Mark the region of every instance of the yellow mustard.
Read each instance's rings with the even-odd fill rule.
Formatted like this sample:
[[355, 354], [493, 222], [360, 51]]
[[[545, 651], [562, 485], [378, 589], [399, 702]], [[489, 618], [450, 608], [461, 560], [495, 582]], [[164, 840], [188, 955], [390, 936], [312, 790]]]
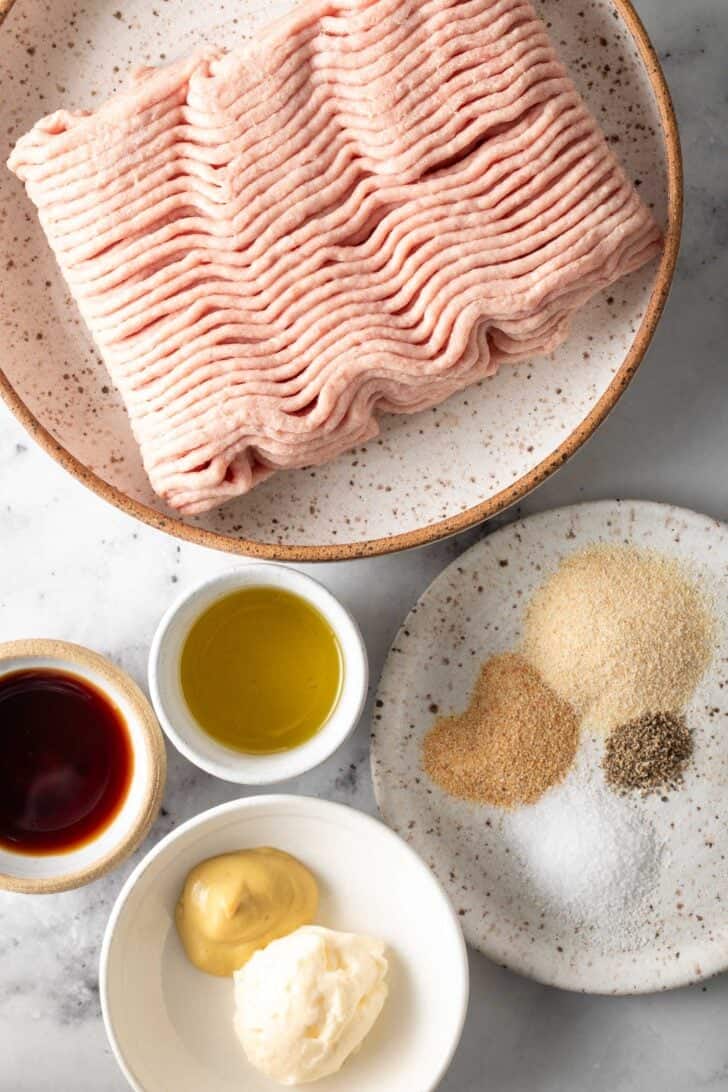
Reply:
[[245, 964], [254, 952], [271, 942], [314, 920], [318, 905], [318, 887], [311, 872], [293, 856], [274, 848], [262, 847], [224, 854], [202, 861], [189, 872], [176, 908], [176, 925], [188, 958], [199, 969], [213, 975], [228, 976]]

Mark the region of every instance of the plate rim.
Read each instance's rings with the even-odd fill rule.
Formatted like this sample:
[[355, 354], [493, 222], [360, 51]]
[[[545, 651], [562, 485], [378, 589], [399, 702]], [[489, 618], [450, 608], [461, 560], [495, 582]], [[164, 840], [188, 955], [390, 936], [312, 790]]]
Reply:
[[[530, 965], [527, 958], [514, 958], [495, 947], [478, 946], [467, 940], [468, 945], [498, 966], [543, 985], [575, 993], [603, 996], [640, 996], [664, 992], [701, 983], [728, 970], [728, 942], [716, 940], [709, 948], [696, 942], [680, 947], [680, 965], [669, 969], [659, 982], [647, 972], [628, 983], [626, 974], [617, 986], [607, 984], [607, 978], [614, 978], [608, 972], [600, 971], [593, 984], [578, 983], [573, 972], [540, 973]], [[596, 500], [587, 500], [544, 510], [512, 520], [479, 539], [442, 568], [413, 603], [399, 626], [386, 655], [377, 687], [375, 702], [379, 697], [382, 684], [396, 660], [390, 655], [414, 610], [420, 612], [423, 601], [450, 570], [462, 564], [464, 558], [483, 548], [485, 543], [526, 523], [560, 520], [570, 513], [587, 509], [608, 512], [638, 508], [656, 515], [660, 513], [718, 527], [728, 534], [728, 522], [688, 507], [640, 498], [607, 497]], [[380, 788], [383, 784], [375, 757], [377, 729], [373, 724], [370, 739], [370, 768], [374, 793], [380, 815], [386, 824], [390, 825], [390, 812], [380, 802]], [[697, 964], [700, 968], [699, 975], [689, 970]], [[637, 954], [633, 967], [640, 962]], [[412, 847], [420, 857], [419, 850]]]
[[[660, 132], [665, 147], [667, 184], [667, 225], [661, 257], [644, 315], [627, 354], [599, 400], [559, 446], [533, 468], [504, 489], [464, 511], [411, 530], [382, 537], [328, 545], [285, 544], [241, 538], [186, 523], [181, 517], [160, 512], [108, 483], [57, 440], [23, 400], [0, 365], [0, 397], [38, 445], [78, 481], [107, 502], [141, 522], [181, 540], [240, 556], [292, 562], [326, 562], [379, 556], [430, 544], [467, 530], [500, 513], [526, 497], [572, 457], [607, 417], [633, 378], [651, 342], [668, 297], [678, 257], [682, 227], [684, 190], [682, 154], [675, 110], [657, 52], [631, 0], [608, 0], [632, 37], [650, 83], [660, 118]], [[0, 41], [3, 23], [17, 0], [0, 0]]]
[[452, 1042], [430, 1084], [423, 1092], [434, 1092], [450, 1066], [460, 1043], [469, 1007], [470, 983], [467, 947], [458, 916], [448, 894], [436, 876], [412, 846], [380, 818], [343, 803], [305, 794], [285, 793], [269, 793], [238, 798], [206, 809], [183, 822], [154, 844], [137, 864], [122, 886], [114, 902], [105, 927], [99, 955], [99, 993], [105, 1034], [120, 1070], [134, 1092], [146, 1092], [127, 1062], [114, 1032], [108, 997], [108, 962], [117, 922], [137, 882], [164, 850], [188, 832], [204, 824], [207, 820], [230, 813], [269, 808], [303, 807], [314, 813], [323, 811], [336, 814], [347, 822], [360, 823], [397, 844], [428, 879], [441, 899], [443, 909], [451, 920], [453, 937], [458, 941], [461, 986], [458, 1013]]

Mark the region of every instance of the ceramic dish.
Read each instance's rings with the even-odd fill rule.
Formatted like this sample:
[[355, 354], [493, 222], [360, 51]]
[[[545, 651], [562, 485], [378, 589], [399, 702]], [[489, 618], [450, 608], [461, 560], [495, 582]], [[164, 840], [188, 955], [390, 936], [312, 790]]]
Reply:
[[[4, 270], [0, 298], [4, 343], [0, 389], [11, 408], [41, 444], [83, 482], [136, 517], [190, 540], [229, 551], [284, 560], [320, 560], [370, 555], [422, 544], [467, 528], [517, 501], [554, 471], [590, 435], [621, 395], [647, 348], [669, 289], [679, 241], [682, 191], [678, 137], [669, 96], [654, 52], [629, 0], [543, 0], [538, 6], [582, 92], [667, 232], [663, 258], [592, 301], [578, 317], [570, 339], [553, 358], [511, 368], [424, 414], [384, 418], [379, 439], [316, 470], [280, 473], [245, 497], [201, 518], [174, 517], [150, 491], [125, 414], [68, 295], [18, 180], [0, 169], [0, 264]], [[94, 106], [119, 85], [130, 65], [168, 60], [204, 42], [222, 43], [254, 34], [255, 25], [286, 10], [291, 0], [254, 1], [241, 9], [238, 0], [191, 4], [181, 0], [149, 5], [145, 0], [115, 0], [79, 8], [74, 0], [55, 0], [51, 6], [16, 0], [0, 31], [0, 160], [4, 163], [14, 137], [27, 130], [40, 114], [61, 106]]]
[[389, 996], [380, 1019], [358, 1053], [322, 1085], [329, 1092], [427, 1092], [437, 1086], [459, 1042], [468, 999], [468, 972], [465, 948], [457, 919], [441, 888], [416, 855], [381, 823], [348, 807], [307, 797], [263, 796], [231, 802], [197, 816], [163, 839], [144, 859], [125, 884], [110, 917], [101, 953], [100, 989], [105, 1024], [114, 1053], [131, 1086], [139, 1092], [270, 1092], [273, 1085], [250, 1067], [234, 1035], [232, 982], [202, 974], [187, 961], [173, 923], [174, 906], [189, 868], [206, 857], [246, 846], [271, 845], [297, 855], [316, 875], [322, 896], [317, 922], [329, 927], [370, 934], [384, 940], [390, 951]]
[[[550, 512], [502, 528], [465, 553], [435, 580], [406, 620], [395, 641], [380, 683], [372, 747], [372, 766], [376, 795], [384, 817], [420, 853], [452, 896], [468, 941], [495, 961], [543, 982], [574, 990], [604, 993], [639, 993], [689, 984], [728, 967], [728, 914], [720, 895], [728, 884], [728, 829], [724, 820], [728, 779], [728, 640], [723, 623], [728, 614], [728, 527], [692, 512], [651, 503], [606, 501]], [[721, 628], [713, 662], [686, 712], [695, 737], [695, 753], [681, 790], [670, 793], [665, 803], [656, 794], [640, 802], [666, 842], [668, 859], [662, 870], [653, 910], [640, 926], [638, 942], [627, 950], [609, 951], [613, 937], [600, 926], [587, 924], [578, 932], [557, 914], [543, 914], [532, 887], [516, 863], [513, 819], [500, 810], [454, 800], [432, 783], [421, 767], [421, 740], [439, 713], [462, 711], [482, 661], [493, 653], [513, 650], [518, 644], [523, 603], [564, 557], [593, 542], [630, 543], [659, 551], [692, 567], [713, 602]]]
[[[292, 569], [276, 564], [253, 563], [207, 581], [181, 596], [169, 609], [160, 623], [152, 644], [149, 661], [149, 685], [153, 703], [165, 732], [173, 744], [192, 762], [213, 775], [229, 781], [251, 785], [269, 784], [302, 774], [324, 761], [338, 748], [355, 728], [366, 700], [368, 680], [368, 665], [365, 645], [355, 621], [334, 596], [318, 582]], [[189, 710], [182, 694], [179, 664], [185, 640], [194, 621], [215, 601], [236, 589], [254, 586], [269, 586], [284, 589], [304, 598], [322, 614], [337, 637], [342, 659], [341, 691], [333, 711], [321, 729], [308, 741], [288, 751], [274, 754], [243, 754], [226, 747], [201, 730]]]
[[121, 713], [131, 741], [133, 756], [133, 772], [127, 796], [115, 818], [90, 841], [75, 849], [61, 853], [34, 855], [0, 850], [0, 888], [27, 893], [49, 893], [79, 887], [94, 880], [112, 869], [133, 851], [145, 836], [160, 807], [165, 784], [166, 756], [162, 735], [149, 703], [131, 678], [100, 655], [78, 645], [54, 640], [39, 639], [14, 641], [0, 645], [0, 677], [18, 670], [50, 668], [70, 673], [90, 682], [105, 694]]

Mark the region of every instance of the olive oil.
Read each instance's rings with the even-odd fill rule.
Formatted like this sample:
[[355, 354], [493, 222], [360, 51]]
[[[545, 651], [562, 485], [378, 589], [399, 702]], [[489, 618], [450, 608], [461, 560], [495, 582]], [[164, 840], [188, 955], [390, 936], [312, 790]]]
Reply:
[[194, 621], [183, 647], [180, 666], [182, 691], [190, 711], [203, 731], [222, 744], [245, 753], [267, 754], [289, 750], [310, 739], [326, 723], [338, 700], [342, 677], [342, 656], [335, 633], [320, 612], [299, 595], [268, 586], [240, 588], [218, 600]]

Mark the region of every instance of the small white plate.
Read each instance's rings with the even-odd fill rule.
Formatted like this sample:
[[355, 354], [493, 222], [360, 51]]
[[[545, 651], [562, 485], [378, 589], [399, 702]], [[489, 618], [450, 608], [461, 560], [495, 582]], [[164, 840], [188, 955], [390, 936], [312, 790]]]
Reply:
[[[406, 619], [394, 643], [380, 682], [372, 747], [372, 767], [376, 796], [385, 819], [418, 851], [440, 879], [458, 909], [467, 941], [497, 962], [550, 985], [593, 993], [638, 993], [670, 988], [700, 980], [728, 966], [728, 879], [728, 827], [725, 816], [728, 787], [728, 636], [722, 626], [711, 668], [701, 682], [686, 712], [694, 732], [695, 752], [681, 789], [670, 793], [665, 803], [656, 794], [640, 802], [665, 846], [664, 862], [652, 911], [644, 919], [629, 950], [614, 950], [614, 938], [602, 922], [589, 922], [579, 929], [554, 912], [546, 912], [518, 862], [517, 814], [454, 799], [430, 781], [421, 764], [422, 739], [438, 715], [463, 711], [482, 662], [492, 654], [518, 648], [523, 608], [533, 591], [570, 554], [593, 542], [630, 543], [678, 559], [695, 571], [712, 602], [720, 625], [728, 615], [728, 526], [683, 509], [645, 502], [605, 501], [548, 512], [508, 525], [476, 544], [438, 576]], [[589, 741], [585, 738], [579, 754], [587, 753]]]
[[379, 1020], [357, 1054], [349, 1060], [340, 1073], [324, 1081], [325, 1092], [428, 1092], [436, 1087], [449, 1064], [461, 1034], [468, 998], [468, 971], [465, 947], [456, 915], [436, 880], [412, 850], [380, 822], [345, 806], [311, 798], [279, 795], [250, 798], [228, 803], [197, 816], [163, 839], [136, 868], [124, 887], [111, 914], [101, 953], [100, 986], [104, 1020], [113, 1051], [132, 1088], [141, 1092], [272, 1092], [278, 1086], [258, 1074], [249, 1064], [233, 1032], [233, 981], [205, 975], [188, 963], [174, 926], [174, 908], [188, 870], [203, 858], [239, 848], [270, 845], [297, 855], [315, 873], [320, 889], [319, 925], [380, 937], [388, 945], [390, 994]]

